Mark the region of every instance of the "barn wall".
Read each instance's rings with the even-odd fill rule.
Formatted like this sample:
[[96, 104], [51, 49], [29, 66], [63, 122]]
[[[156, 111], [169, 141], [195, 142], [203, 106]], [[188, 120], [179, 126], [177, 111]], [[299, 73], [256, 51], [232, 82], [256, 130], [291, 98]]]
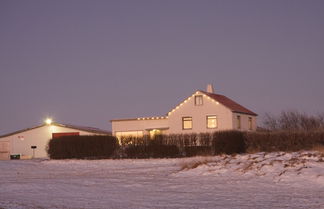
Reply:
[[29, 130], [16, 134], [1, 138], [0, 137], [0, 141], [9, 141], [10, 145], [10, 154], [20, 154], [24, 156], [33, 156], [33, 151], [30, 146], [37, 146], [37, 149], [35, 149], [35, 158], [40, 158], [47, 157], [46, 147], [49, 141], [52, 137], [52, 133], [76, 132], [77, 132], [81, 135], [94, 135], [94, 133], [79, 130], [75, 129], [62, 127], [54, 125], [45, 125], [38, 128], [33, 129]]

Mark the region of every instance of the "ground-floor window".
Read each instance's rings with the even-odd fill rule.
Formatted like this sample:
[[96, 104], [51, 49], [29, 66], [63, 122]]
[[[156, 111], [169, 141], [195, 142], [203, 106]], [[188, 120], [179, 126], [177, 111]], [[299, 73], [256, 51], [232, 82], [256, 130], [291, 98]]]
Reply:
[[248, 121], [249, 130], [252, 130], [252, 117], [250, 117], [249, 116]]
[[151, 139], [155, 138], [154, 137], [162, 134], [162, 131], [158, 129], [152, 129], [154, 130], [150, 130], [149, 133]]
[[143, 131], [117, 131], [116, 133], [115, 131], [115, 136], [120, 139], [120, 138], [125, 137], [143, 137]]
[[241, 116], [238, 115], [237, 118], [237, 129], [241, 129]]
[[183, 130], [188, 130], [192, 129], [192, 117], [183, 117], [182, 120], [182, 126]]
[[217, 118], [214, 114], [214, 116], [207, 116], [207, 128], [213, 129], [211, 128], [217, 128], [218, 126]]

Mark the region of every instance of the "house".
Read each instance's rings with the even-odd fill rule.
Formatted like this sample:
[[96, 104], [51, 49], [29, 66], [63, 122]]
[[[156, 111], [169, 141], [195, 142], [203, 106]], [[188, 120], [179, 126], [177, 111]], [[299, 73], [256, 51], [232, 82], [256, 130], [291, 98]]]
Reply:
[[68, 135], [110, 135], [110, 132], [94, 128], [89, 127], [85, 127], [55, 123], [48, 120], [44, 124], [34, 127], [18, 131], [1, 136], [0, 137], [0, 160], [6, 159], [10, 159], [10, 157], [17, 157], [21, 159], [38, 158], [42, 158], [47, 157], [46, 147], [50, 139]]
[[164, 116], [154, 117], [142, 117], [126, 119], [117, 119], [111, 120], [112, 126], [112, 133], [119, 138], [127, 136], [133, 136], [140, 137], [144, 135], [148, 135], [153, 136], [157, 134], [174, 134], [197, 133], [203, 133], [224, 130], [233, 130], [252, 131], [256, 130], [257, 124], [256, 125], [257, 114], [248, 109], [227, 97], [226, 96], [214, 93], [213, 86], [209, 84], [206, 91], [198, 90], [189, 97], [187, 98]]

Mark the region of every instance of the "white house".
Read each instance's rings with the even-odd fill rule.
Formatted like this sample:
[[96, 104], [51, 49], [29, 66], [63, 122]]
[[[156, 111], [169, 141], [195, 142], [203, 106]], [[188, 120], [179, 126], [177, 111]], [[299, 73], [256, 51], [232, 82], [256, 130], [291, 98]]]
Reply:
[[71, 135], [110, 135], [110, 132], [94, 128], [77, 126], [60, 124], [58, 123], [52, 123], [51, 121], [47, 121], [47, 123], [31, 128], [21, 130], [1, 136], [0, 137], [0, 159], [10, 159], [10, 155], [19, 155], [21, 159], [28, 159], [33, 157], [38, 158], [42, 158], [47, 157], [46, 147], [50, 139], [55, 138], [60, 136]]
[[152, 136], [156, 134], [173, 134], [196, 133], [201, 133], [212, 132], [222, 130], [233, 130], [252, 131], [256, 130], [257, 124], [256, 125], [257, 114], [239, 104], [223, 95], [215, 94], [212, 85], [209, 84], [206, 91], [199, 90], [194, 93], [169, 112], [164, 116], [156, 117], [142, 117], [127, 119], [119, 119], [111, 120], [112, 126], [112, 133], [119, 138], [125, 136], [139, 136], [148, 135]]

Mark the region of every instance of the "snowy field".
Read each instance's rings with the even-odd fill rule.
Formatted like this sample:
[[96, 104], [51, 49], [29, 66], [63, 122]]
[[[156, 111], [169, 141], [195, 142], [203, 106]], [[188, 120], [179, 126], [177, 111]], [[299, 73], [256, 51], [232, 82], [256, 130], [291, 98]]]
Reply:
[[275, 153], [267, 154], [261, 153], [250, 155], [207, 157], [201, 157], [177, 159], [120, 160], [34, 160], [0, 161], [0, 208], [122, 208], [269, 208], [324, 208], [324, 158], [323, 154], [308, 152], [300, 153]]

